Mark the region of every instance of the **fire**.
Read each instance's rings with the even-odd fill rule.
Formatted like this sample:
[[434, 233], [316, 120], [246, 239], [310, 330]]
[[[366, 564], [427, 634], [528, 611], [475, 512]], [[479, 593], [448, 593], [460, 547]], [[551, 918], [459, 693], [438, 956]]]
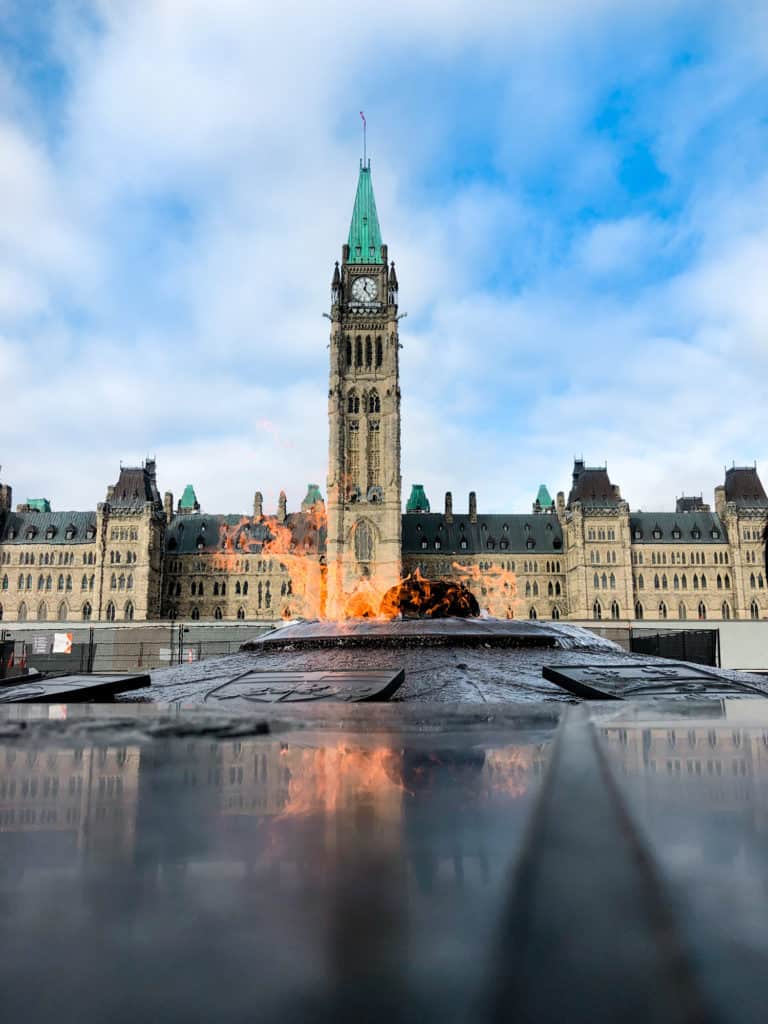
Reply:
[[[392, 574], [380, 569], [369, 575], [354, 575], [352, 563], [327, 567], [321, 549], [327, 528], [325, 505], [319, 502], [299, 517], [288, 516], [282, 521], [272, 514], [255, 518], [243, 517], [236, 525], [222, 525], [219, 545], [214, 557], [214, 568], [229, 573], [241, 572], [246, 560], [269, 566], [264, 607], [285, 620], [298, 617], [340, 620], [353, 619], [390, 619], [403, 615], [438, 617], [449, 615], [472, 616], [484, 613], [499, 618], [514, 618], [517, 601], [516, 575], [500, 565], [482, 569], [476, 564], [453, 563], [454, 577], [450, 580], [425, 578], [418, 570], [402, 577], [392, 586]], [[329, 572], [339, 574], [329, 582]], [[342, 581], [351, 579], [346, 588]]]

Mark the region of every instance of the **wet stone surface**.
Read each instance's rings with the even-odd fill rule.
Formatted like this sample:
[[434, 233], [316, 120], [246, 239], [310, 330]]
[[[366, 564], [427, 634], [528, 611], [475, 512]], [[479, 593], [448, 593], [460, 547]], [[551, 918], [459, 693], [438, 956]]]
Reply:
[[768, 807], [768, 713], [764, 699], [670, 701], [651, 698], [641, 703], [491, 705], [379, 704], [267, 705], [260, 716], [152, 705], [0, 705], [0, 988], [7, 1020], [60, 1021], [63, 1014], [120, 1024], [138, 1020], [303, 1021], [538, 1022], [763, 1022], [768, 933], [764, 904]]
[[[602, 666], [655, 664], [669, 669], [673, 662], [628, 654], [615, 644], [577, 627], [552, 623], [482, 620], [456, 620], [341, 623], [302, 623], [286, 627], [254, 640], [243, 653], [152, 672], [151, 699], [203, 703], [214, 688], [249, 671], [317, 672], [322, 671], [404, 671], [404, 682], [391, 699], [400, 702], [477, 703], [571, 701], [575, 697], [542, 676], [544, 666], [583, 666], [586, 661], [599, 661]], [[117, 699], [141, 700], [147, 697], [138, 691]], [[738, 674], [712, 670], [724, 680]]]

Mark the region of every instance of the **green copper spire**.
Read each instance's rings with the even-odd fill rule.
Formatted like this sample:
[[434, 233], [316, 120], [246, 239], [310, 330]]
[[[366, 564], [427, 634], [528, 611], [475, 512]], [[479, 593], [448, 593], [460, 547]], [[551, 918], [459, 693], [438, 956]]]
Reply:
[[543, 508], [553, 508], [554, 503], [545, 484], [541, 484], [539, 488], [536, 500], [536, 503]]
[[38, 512], [49, 513], [51, 512], [51, 507], [49, 499], [45, 498], [27, 498], [27, 505], [33, 510]]
[[358, 183], [348, 241], [350, 263], [372, 263], [379, 264], [384, 263], [381, 250], [382, 242], [371, 178], [370, 161], [366, 167], [361, 163]]
[[422, 484], [412, 484], [411, 494], [406, 505], [406, 513], [419, 512], [430, 512], [430, 504]]
[[179, 503], [179, 511], [197, 511], [200, 507], [192, 484], [187, 484]]

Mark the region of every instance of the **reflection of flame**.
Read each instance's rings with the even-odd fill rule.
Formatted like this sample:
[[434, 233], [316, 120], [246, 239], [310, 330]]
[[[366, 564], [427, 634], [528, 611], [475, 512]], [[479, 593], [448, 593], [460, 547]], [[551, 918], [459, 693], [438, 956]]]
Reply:
[[381, 747], [366, 749], [351, 747], [340, 741], [336, 746], [317, 749], [292, 749], [290, 756], [290, 777], [287, 802], [281, 812], [280, 817], [292, 817], [319, 814], [329, 815], [365, 802], [386, 805], [393, 801], [398, 807], [402, 791], [400, 755], [395, 749]]
[[495, 797], [502, 793], [514, 798], [524, 795], [529, 787], [529, 775], [533, 765], [535, 748], [527, 747], [510, 747], [488, 750], [486, 754], [485, 769], [489, 784], [489, 790]]
[[[318, 502], [303, 514], [300, 523], [279, 520], [278, 516], [244, 517], [234, 526], [222, 525], [219, 546], [213, 557], [213, 569], [232, 573], [240, 572], [245, 558], [275, 559], [278, 563], [280, 589], [272, 593], [269, 607], [274, 616], [285, 619], [296, 617], [342, 620], [371, 618], [390, 619], [405, 614], [429, 617], [477, 615], [481, 611], [498, 618], [514, 618], [517, 590], [515, 574], [500, 565], [489, 566], [452, 564], [452, 578], [429, 580], [416, 571], [403, 577], [393, 587], [391, 571], [371, 565], [366, 575], [349, 573], [349, 565], [340, 563], [328, 568], [320, 551], [321, 537], [327, 526], [325, 505]], [[341, 582], [351, 577], [354, 582], [346, 589]], [[333, 586], [329, 585], [328, 573], [333, 573]]]

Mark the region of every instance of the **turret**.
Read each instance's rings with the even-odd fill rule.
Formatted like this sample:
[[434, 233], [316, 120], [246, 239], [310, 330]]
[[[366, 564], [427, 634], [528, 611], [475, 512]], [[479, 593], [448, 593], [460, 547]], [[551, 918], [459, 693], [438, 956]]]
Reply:
[[338, 305], [341, 300], [341, 277], [338, 260], [335, 265], [331, 288], [331, 302], [332, 306]]
[[398, 282], [395, 270], [394, 260], [390, 266], [388, 281], [388, 303], [391, 305], [397, 305], [398, 301]]
[[263, 497], [262, 492], [256, 491], [254, 495], [253, 506], [253, 517], [260, 520], [263, 516]]
[[164, 494], [164, 500], [163, 502], [164, 512], [167, 523], [171, 523], [173, 516], [173, 493], [167, 490]]
[[302, 512], [309, 512], [317, 505], [323, 505], [323, 499], [318, 484], [313, 483], [309, 483], [307, 493], [302, 503], [301, 508]]

